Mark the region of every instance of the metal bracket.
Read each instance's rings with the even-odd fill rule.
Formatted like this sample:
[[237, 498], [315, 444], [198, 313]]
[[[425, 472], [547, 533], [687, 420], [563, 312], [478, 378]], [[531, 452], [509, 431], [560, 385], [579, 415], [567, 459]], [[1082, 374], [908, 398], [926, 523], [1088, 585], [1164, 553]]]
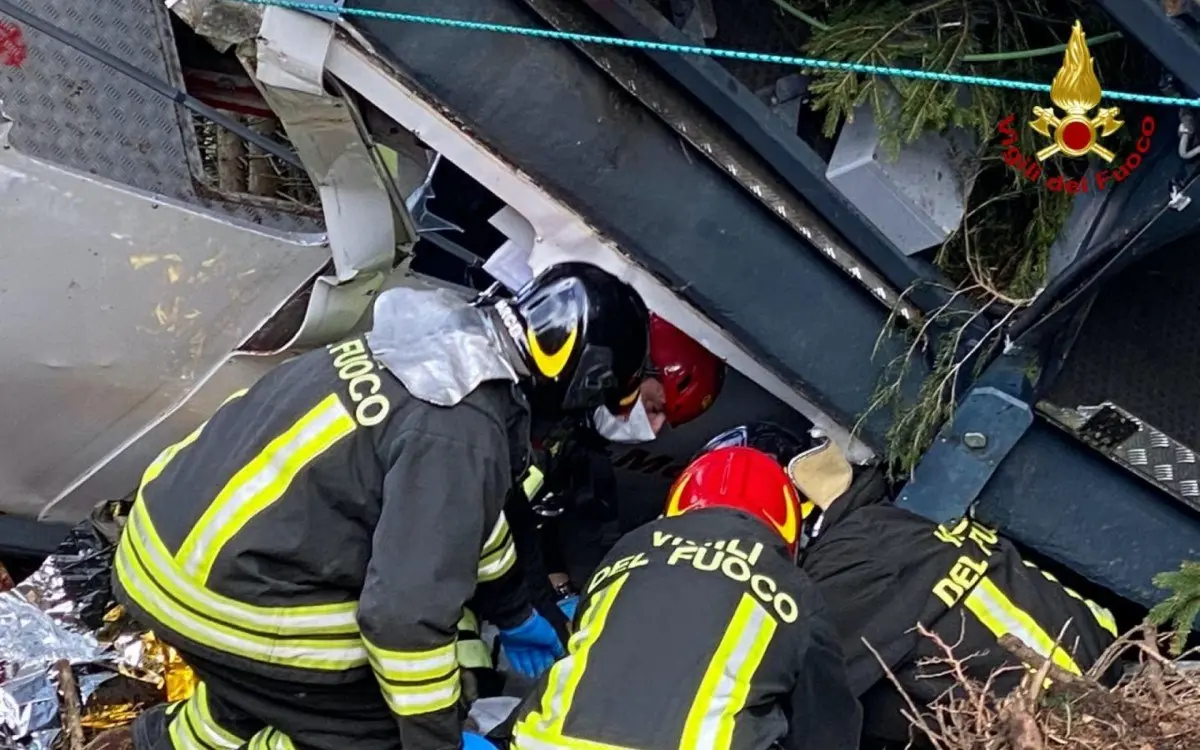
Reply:
[[1033, 421], [1033, 411], [1028, 404], [996, 388], [986, 386], [973, 389], [962, 401], [952, 422], [943, 429], [933, 445], [926, 453], [898, 498], [896, 504], [939, 523], [944, 523], [964, 516], [987, 484], [995, 470], [1017, 443]]

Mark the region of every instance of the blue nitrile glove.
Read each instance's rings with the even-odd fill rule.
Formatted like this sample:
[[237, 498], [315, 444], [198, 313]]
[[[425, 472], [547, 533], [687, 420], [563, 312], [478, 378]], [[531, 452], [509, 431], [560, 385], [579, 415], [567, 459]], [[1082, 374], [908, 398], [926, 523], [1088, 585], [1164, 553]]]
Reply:
[[532, 678], [538, 677], [552, 665], [556, 658], [563, 655], [563, 649], [557, 633], [551, 623], [535, 610], [527, 620], [517, 627], [499, 632], [500, 642], [512, 666], [522, 675]]
[[579, 595], [574, 595], [558, 601], [557, 606], [569, 620], [574, 620], [579, 600]]
[[464, 731], [462, 737], [463, 750], [498, 750], [496, 746], [480, 735]]

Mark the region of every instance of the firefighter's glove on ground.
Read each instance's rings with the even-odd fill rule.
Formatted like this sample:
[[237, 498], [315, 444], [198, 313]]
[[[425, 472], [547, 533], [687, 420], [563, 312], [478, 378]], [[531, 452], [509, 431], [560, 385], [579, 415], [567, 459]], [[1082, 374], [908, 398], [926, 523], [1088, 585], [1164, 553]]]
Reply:
[[497, 750], [496, 746], [483, 737], [479, 735], [468, 732], [462, 732], [462, 744], [463, 750]]
[[575, 614], [579, 600], [579, 595], [575, 595], [561, 600], [557, 603], [559, 608], [569, 620], [574, 620]]
[[514, 628], [500, 631], [499, 635], [502, 646], [511, 664], [518, 672], [527, 677], [536, 678], [549, 668], [564, 652], [559, 638], [551, 623], [535, 611], [525, 622]]

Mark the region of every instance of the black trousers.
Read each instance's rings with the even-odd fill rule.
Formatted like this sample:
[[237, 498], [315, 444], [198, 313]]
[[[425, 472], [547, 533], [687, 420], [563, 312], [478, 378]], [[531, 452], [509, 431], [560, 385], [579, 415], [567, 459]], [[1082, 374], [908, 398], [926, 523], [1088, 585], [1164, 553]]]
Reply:
[[310, 685], [269, 679], [235, 670], [180, 649], [180, 653], [201, 681], [194, 695], [182, 704], [171, 705], [167, 716], [149, 717], [134, 729], [135, 750], [235, 750], [240, 747], [255, 750], [391, 750], [401, 749], [398, 726], [372, 676], [352, 683], [333, 686]]

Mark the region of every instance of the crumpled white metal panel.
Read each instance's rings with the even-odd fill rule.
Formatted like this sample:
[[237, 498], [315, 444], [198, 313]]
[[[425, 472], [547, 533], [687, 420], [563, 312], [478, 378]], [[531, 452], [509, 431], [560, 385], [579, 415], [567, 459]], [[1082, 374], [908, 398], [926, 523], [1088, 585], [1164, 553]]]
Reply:
[[[0, 511], [35, 515], [179, 404], [284, 302], [319, 273], [331, 258], [323, 234], [287, 234], [205, 213], [184, 204], [69, 171], [29, 157], [7, 144], [8, 123], [0, 119], [0, 266], [5, 270], [0, 279]], [[65, 519], [82, 516], [100, 497], [74, 496], [53, 515]], [[141, 440], [128, 465], [146, 465], [163, 445]], [[126, 480], [133, 490], [136, 474]]]

